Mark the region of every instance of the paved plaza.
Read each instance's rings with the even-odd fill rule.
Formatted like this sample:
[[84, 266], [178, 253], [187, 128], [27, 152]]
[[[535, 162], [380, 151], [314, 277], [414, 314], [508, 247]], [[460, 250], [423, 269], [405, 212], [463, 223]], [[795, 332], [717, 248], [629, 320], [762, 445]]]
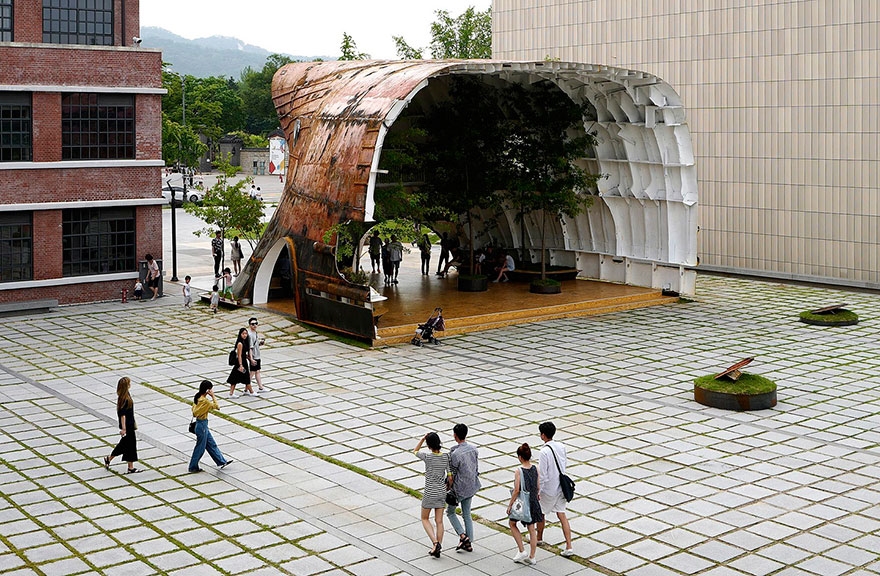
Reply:
[[[442, 346], [365, 349], [331, 340], [280, 316], [258, 311], [267, 341], [263, 349], [265, 397], [224, 399], [228, 351], [252, 309], [209, 313], [203, 305], [184, 311], [176, 288], [155, 302], [94, 304], [59, 308], [51, 313], [4, 318], [0, 367], [0, 575], [149, 574], [503, 575], [508, 574], [669, 576], [687, 574], [719, 576], [880, 574], [880, 431], [880, 360], [877, 350], [880, 298], [873, 294], [700, 275], [696, 301], [595, 317], [551, 321], [447, 338]], [[578, 494], [569, 507], [576, 557], [561, 558], [559, 525], [549, 524], [534, 567], [512, 563], [515, 547], [503, 517], [520, 442], [539, 446], [537, 423], [553, 419], [567, 448]], [[447, 449], [456, 422], [466, 422], [480, 451], [482, 489], [475, 498], [476, 534], [473, 553], [456, 553], [448, 524], [441, 559], [428, 557], [429, 544], [418, 519], [424, 465], [410, 452], [425, 431], [438, 431]], [[736, 414], [695, 404], [691, 380], [748, 356], [756, 358], [749, 371], [777, 380], [780, 403], [772, 410]], [[186, 473], [194, 437], [187, 433], [192, 397], [204, 377], [216, 382], [221, 412], [210, 417], [210, 428], [231, 465], [218, 471], [206, 455], [203, 474]], [[109, 473], [100, 462], [117, 441], [114, 386], [121, 375], [132, 377], [142, 474], [126, 475], [118, 458]], [[863, 320], [848, 328], [815, 328], [796, 321], [800, 310], [846, 301]]]

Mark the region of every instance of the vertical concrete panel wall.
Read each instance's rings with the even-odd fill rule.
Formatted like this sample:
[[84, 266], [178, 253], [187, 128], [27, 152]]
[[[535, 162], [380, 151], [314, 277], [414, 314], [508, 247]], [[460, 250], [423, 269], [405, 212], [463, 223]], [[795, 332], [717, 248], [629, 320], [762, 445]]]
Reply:
[[[700, 257], [705, 268], [880, 289], [880, 64], [880, 2], [861, 0], [784, 0], [757, 2], [621, 2], [617, 0], [494, 0], [493, 5], [493, 56], [502, 59], [539, 59], [547, 57], [633, 68], [659, 76], [674, 86], [687, 106], [689, 127], [696, 149], [678, 151], [686, 156], [695, 153], [700, 169]], [[626, 155], [638, 146], [628, 138]], [[674, 151], [674, 137], [666, 151]]]

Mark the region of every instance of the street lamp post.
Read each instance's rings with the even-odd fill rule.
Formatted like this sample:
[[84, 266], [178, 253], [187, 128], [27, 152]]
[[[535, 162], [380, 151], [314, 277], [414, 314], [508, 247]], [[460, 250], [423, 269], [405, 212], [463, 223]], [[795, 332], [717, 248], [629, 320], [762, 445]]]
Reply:
[[[172, 274], [171, 281], [175, 282], [179, 281], [177, 273], [177, 242], [175, 189], [170, 180], [167, 180], [171, 195], [172, 225]], [[181, 203], [185, 200], [187, 192], [186, 189], [186, 176], [180, 170], [182, 155], [182, 139], [179, 134], [178, 141], [179, 146], [178, 163], [178, 173], [182, 173], [183, 187], [183, 193]], [[185, 76], [181, 74], [168, 71], [180, 78], [182, 89], [182, 124], [185, 128]]]

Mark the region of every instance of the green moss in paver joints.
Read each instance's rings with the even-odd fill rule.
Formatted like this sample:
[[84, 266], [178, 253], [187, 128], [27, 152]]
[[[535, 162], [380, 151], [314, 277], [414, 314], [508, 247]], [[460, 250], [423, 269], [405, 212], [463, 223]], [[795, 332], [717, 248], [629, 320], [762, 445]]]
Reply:
[[[77, 550], [65, 539], [56, 534], [53, 528], [41, 522], [4, 493], [0, 493], [0, 497], [61, 544], [76, 558], [87, 564], [92, 571], [100, 572], [100, 568], [87, 559], [87, 555]], [[165, 533], [148, 520], [134, 512], [128, 511], [138, 521], [139, 525], [153, 530], [175, 546], [179, 550], [184, 550], [193, 553], [190, 547], [171, 535]], [[198, 517], [186, 512], [173, 504], [162, 501], [164, 505], [174, 510], [177, 518], [184, 517], [217, 534], [218, 540], [226, 540], [226, 536], [221, 532], [219, 527], [201, 521]], [[161, 568], [152, 563], [145, 555], [137, 551], [133, 545], [119, 541], [110, 534], [104, 533], [137, 560], [143, 562], [158, 572], [162, 572]], [[39, 569], [39, 563], [31, 562], [24, 553], [0, 534], [0, 541], [12, 551], [30, 568], [41, 575], [46, 573]], [[222, 574], [230, 574], [211, 559], [194, 554], [201, 562], [212, 567]], [[267, 559], [254, 552], [255, 556], [266, 566], [284, 572], [279, 563]], [[107, 502], [113, 501], [81, 478], [80, 483]], [[67, 474], [72, 474], [56, 463], [41, 456], [36, 456], [41, 458], [49, 465]], [[70, 450], [89, 462], [93, 460], [88, 455], [69, 445]], [[270, 526], [252, 521], [261, 530], [278, 534]], [[67, 425], [94, 438], [87, 430], [66, 420]], [[62, 498], [47, 494], [51, 500], [68, 509]], [[153, 494], [132, 480], [131, 484], [147, 494]], [[4, 460], [3, 465], [16, 472], [22, 474], [19, 470]], [[13, 437], [12, 440], [26, 450], [29, 448]], [[90, 550], [87, 554], [93, 554], [101, 550]], [[39, 426], [29, 422], [30, 425], [42, 430]], [[212, 501], [212, 497], [204, 496], [207, 501]], [[304, 554], [310, 555], [309, 551], [303, 549]], [[278, 535], [284, 541], [290, 541], [282, 536]], [[215, 505], [222, 506], [219, 502], [214, 501]], [[46, 563], [56, 562], [57, 558]], [[157, 497], [161, 500], [161, 492]]]

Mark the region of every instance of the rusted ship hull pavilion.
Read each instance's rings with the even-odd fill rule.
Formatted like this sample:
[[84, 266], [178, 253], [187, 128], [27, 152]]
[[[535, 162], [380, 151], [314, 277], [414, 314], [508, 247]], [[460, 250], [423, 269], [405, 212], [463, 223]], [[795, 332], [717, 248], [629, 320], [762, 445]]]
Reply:
[[[605, 174], [592, 206], [576, 217], [554, 222], [546, 244], [551, 264], [579, 269], [579, 277], [692, 294], [694, 289], [697, 258], [697, 182], [692, 145], [683, 105], [674, 89], [657, 77], [642, 72], [596, 65], [556, 62], [508, 62], [486, 60], [424, 61], [351, 61], [289, 64], [278, 71], [273, 82], [273, 97], [288, 144], [290, 159], [286, 183], [279, 206], [247, 265], [233, 287], [238, 296], [263, 305], [277, 292], [293, 299], [298, 319], [370, 341], [375, 333], [369, 287], [349, 283], [338, 272], [333, 247], [323, 244], [324, 232], [340, 222], [373, 220], [375, 183], [385, 136], [409, 105], [425, 107], [445, 97], [444, 80], [457, 75], [471, 75], [500, 86], [550, 81], [578, 104], [589, 103], [595, 117], [584, 117], [585, 130], [598, 134], [593, 156], [581, 162], [588, 171]], [[514, 221], [513, 209], [494, 219], [489, 235], [499, 246], [518, 247], [522, 236], [539, 237], [539, 217], [527, 217], [524, 227]]]

